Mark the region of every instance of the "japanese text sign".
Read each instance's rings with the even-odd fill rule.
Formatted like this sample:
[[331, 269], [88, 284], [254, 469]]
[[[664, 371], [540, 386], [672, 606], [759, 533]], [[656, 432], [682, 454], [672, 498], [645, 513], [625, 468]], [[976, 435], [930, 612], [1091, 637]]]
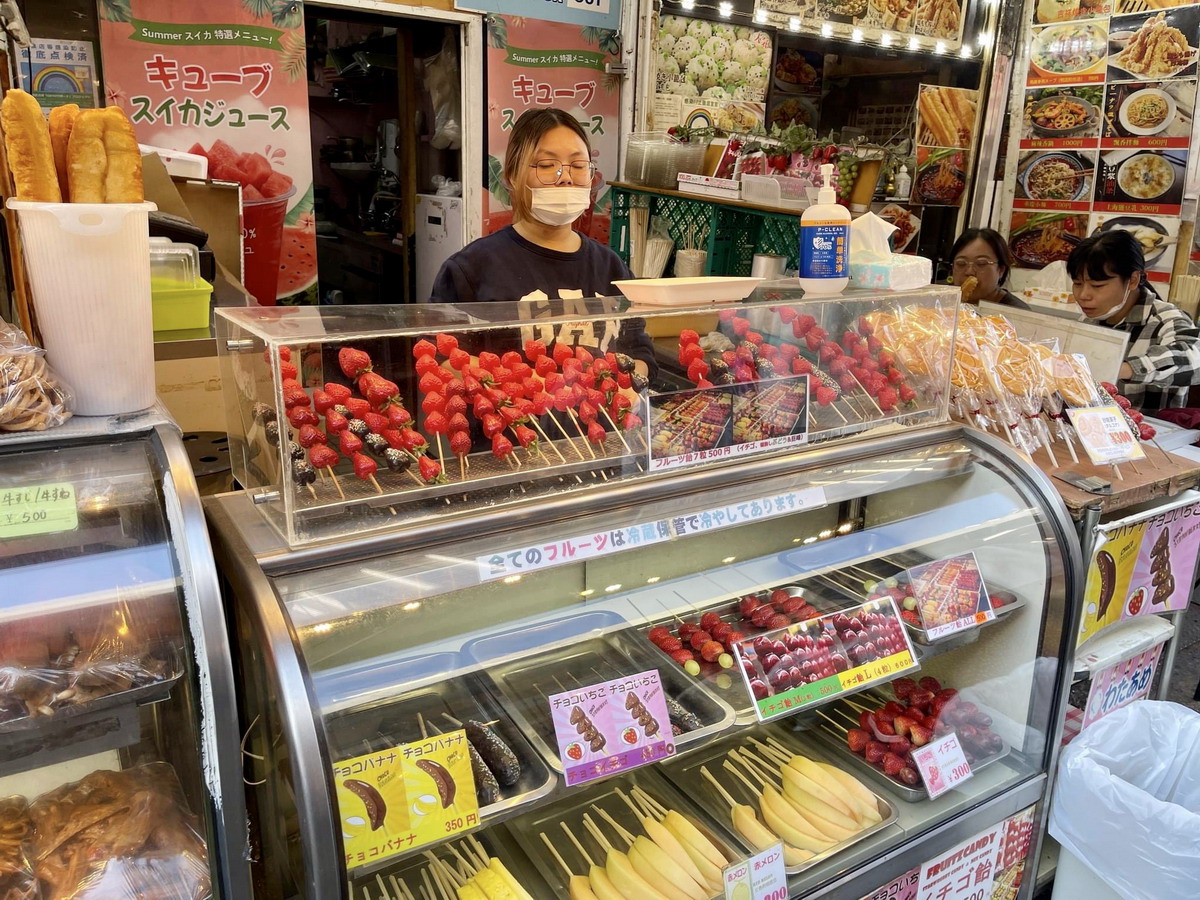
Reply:
[[71, 484], [57, 483], [41, 485], [17, 487], [0, 487], [0, 540], [38, 534], [46, 534], [74, 530], [78, 525], [77, 495]]
[[1114, 405], [1071, 409], [1067, 412], [1083, 446], [1093, 464], [1102, 465], [1144, 459], [1145, 454], [1129, 427], [1119, 407]]
[[[1003, 824], [998, 824], [990, 829], [964, 841], [922, 865], [917, 900], [970, 900], [974, 898], [991, 896], [991, 885], [994, 880]], [[980, 893], [981, 886], [985, 889]]]
[[95, 108], [98, 104], [96, 81], [96, 56], [92, 42], [41, 38], [31, 38], [29, 46], [21, 49], [18, 70], [21, 87], [33, 94], [44, 110], [73, 102], [82, 108]]
[[378, 862], [415, 847], [436, 843], [479, 824], [478, 806], [466, 732], [457, 730], [334, 763], [333, 772], [347, 869]]
[[1200, 503], [1190, 502], [1159, 510], [1147, 518], [1132, 518], [1099, 526], [1088, 570], [1079, 640], [1083, 643], [1109, 624], [1144, 615], [1178, 611], [1186, 608], [1200, 552]]
[[788, 893], [787, 879], [783, 857], [782, 844], [775, 844], [743, 861], [729, 866], [722, 871], [725, 900], [786, 900]]
[[942, 737], [912, 751], [913, 759], [932, 800], [973, 776], [972, 772], [956, 733], [952, 731]]
[[1159, 644], [1152, 648], [1125, 660], [1120, 661], [1094, 675], [1092, 679], [1082, 727], [1087, 727], [1112, 712], [1148, 695], [1161, 654], [1163, 645]]
[[579, 535], [539, 544], [478, 556], [476, 560], [481, 581], [488, 581], [597, 557], [662, 542], [670, 538], [670, 530], [667, 521], [660, 520], [652, 522]]
[[777, 718], [829, 700], [845, 692], [856, 692], [875, 682], [890, 679], [918, 665], [893, 600], [872, 600], [862, 605], [821, 616], [812, 609], [812, 617], [795, 624], [732, 644], [740, 673], [755, 704], [755, 712], [760, 721]]
[[929, 640], [935, 640], [965, 629], [977, 626], [995, 619], [988, 592], [973, 552], [935, 561], [908, 570], [897, 577], [909, 584], [923, 626]]
[[577, 785], [660, 760], [676, 753], [664, 693], [658, 669], [642, 672], [548, 696], [548, 702], [567, 785]]
[[202, 154], [209, 160], [209, 179], [239, 183], [242, 191], [243, 284], [261, 305], [274, 305], [278, 298], [306, 294], [316, 283], [315, 221], [313, 211], [311, 142], [308, 108], [308, 67], [302, 3], [245, 3], [240, 0], [135, 0], [104, 5], [100, 33], [107, 104], [121, 106], [129, 114], [142, 144]]
[[671, 521], [672, 531], [678, 538], [730, 526], [748, 524], [796, 512], [822, 507], [827, 503], [823, 487], [814, 487], [778, 494], [768, 495], [743, 502], [715, 508], [698, 513], [674, 517]]

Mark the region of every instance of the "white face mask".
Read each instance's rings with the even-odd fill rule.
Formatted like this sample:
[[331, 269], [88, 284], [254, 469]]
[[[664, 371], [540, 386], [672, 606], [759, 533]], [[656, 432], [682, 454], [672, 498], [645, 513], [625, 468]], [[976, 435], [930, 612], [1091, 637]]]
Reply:
[[1102, 321], [1106, 320], [1116, 312], [1123, 307], [1129, 296], [1130, 291], [1136, 286], [1131, 281], [1121, 299], [1106, 310], [1097, 311], [1092, 318]]
[[549, 226], [559, 226], [571, 224], [591, 206], [590, 188], [585, 186], [563, 186], [556, 187], [530, 188], [531, 196], [531, 214], [537, 221]]

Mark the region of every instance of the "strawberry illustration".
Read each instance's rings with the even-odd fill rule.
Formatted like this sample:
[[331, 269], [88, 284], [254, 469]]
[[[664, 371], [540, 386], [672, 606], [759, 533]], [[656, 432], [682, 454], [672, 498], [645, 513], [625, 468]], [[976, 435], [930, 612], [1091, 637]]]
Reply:
[[338, 354], [339, 367], [347, 377], [355, 379], [363, 373], [371, 370], [372, 364], [369, 355], [363, 351], [352, 347], [343, 347]]
[[437, 353], [445, 357], [449, 357], [452, 352], [458, 348], [458, 341], [455, 336], [443, 333], [438, 333], [435, 338]]

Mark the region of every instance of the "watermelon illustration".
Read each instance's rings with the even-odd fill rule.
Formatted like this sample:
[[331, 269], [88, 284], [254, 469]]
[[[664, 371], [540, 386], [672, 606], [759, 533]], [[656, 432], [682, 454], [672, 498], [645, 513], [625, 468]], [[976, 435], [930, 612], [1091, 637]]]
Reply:
[[304, 290], [316, 281], [317, 273], [315, 246], [315, 234], [310, 230], [292, 226], [284, 226], [283, 231], [282, 244], [280, 254], [277, 295], [282, 298]]

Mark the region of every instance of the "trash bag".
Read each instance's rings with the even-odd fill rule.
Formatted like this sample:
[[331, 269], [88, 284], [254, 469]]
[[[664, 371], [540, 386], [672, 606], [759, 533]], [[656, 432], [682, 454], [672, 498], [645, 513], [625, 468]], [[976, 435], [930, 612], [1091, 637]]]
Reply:
[[1159, 900], [1195, 897], [1200, 879], [1200, 714], [1179, 704], [1144, 700], [1119, 709], [1084, 730], [1061, 754], [1048, 831], [1064, 847], [1123, 897]]

